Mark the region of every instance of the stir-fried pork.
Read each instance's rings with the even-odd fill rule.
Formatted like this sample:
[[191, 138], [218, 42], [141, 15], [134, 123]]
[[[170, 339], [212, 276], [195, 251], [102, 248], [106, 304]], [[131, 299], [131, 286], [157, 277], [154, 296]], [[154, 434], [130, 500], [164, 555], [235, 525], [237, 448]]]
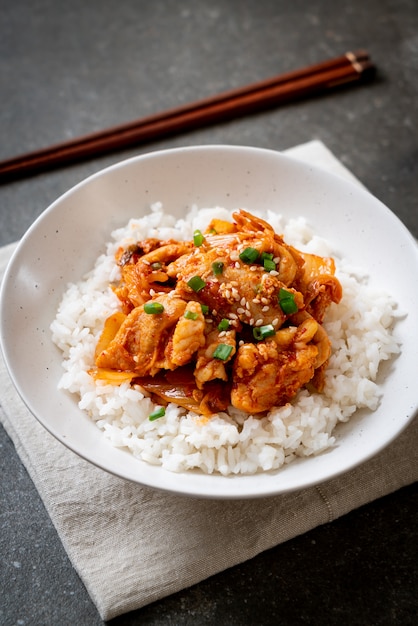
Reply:
[[133, 384], [138, 384], [164, 402], [173, 402], [204, 415], [227, 409], [229, 404], [248, 413], [259, 414], [289, 402], [307, 382], [321, 392], [324, 371], [330, 354], [330, 342], [321, 324], [327, 309], [332, 302], [338, 303], [343, 293], [335, 274], [334, 260], [300, 252], [286, 244], [267, 222], [241, 210], [234, 213], [232, 223], [214, 219], [205, 233], [197, 233], [193, 242], [146, 240], [117, 254], [122, 276], [121, 283], [113, 287], [121, 303], [121, 312], [108, 319], [96, 350], [96, 369], [92, 374], [105, 380], [108, 372], [125, 372]]

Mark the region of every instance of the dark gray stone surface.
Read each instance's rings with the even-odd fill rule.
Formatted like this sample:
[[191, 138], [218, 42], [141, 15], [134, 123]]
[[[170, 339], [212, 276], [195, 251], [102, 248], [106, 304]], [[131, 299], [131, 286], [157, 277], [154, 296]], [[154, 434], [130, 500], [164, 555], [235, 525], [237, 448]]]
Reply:
[[[48, 205], [71, 186], [105, 166], [132, 155], [174, 146], [216, 143], [241, 144], [281, 149], [319, 137], [418, 237], [418, 5], [416, 0], [291, 0], [184, 0], [149, 1], [145, 0], [74, 0], [65, 3], [54, 0], [0, 0], [0, 160], [169, 108], [341, 54], [349, 49], [368, 48], [378, 68], [378, 76], [371, 85], [356, 87], [155, 142], [0, 186], [0, 245], [17, 240]], [[115, 619], [113, 624], [217, 624], [315, 624], [388, 625], [417, 623], [417, 488], [410, 486], [189, 589], [134, 613]], [[73, 569], [40, 500], [7, 435], [0, 428], [0, 623], [6, 625], [93, 625], [102, 623], [82, 584]]]

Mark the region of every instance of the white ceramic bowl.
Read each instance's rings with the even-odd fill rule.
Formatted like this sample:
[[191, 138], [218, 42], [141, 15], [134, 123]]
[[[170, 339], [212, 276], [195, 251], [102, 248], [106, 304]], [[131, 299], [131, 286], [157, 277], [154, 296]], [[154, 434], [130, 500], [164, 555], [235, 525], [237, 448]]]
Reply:
[[[415, 240], [392, 212], [364, 190], [351, 183], [275, 152], [263, 149], [227, 146], [202, 146], [157, 152], [124, 161], [89, 178], [63, 195], [42, 214], [22, 239], [9, 265], [2, 288], [1, 330], [4, 355], [13, 381], [25, 403], [42, 425], [60, 441], [82, 457], [103, 469], [127, 479], [156, 488], [189, 495], [219, 498], [244, 498], [278, 494], [316, 484], [349, 470], [379, 452], [404, 429], [416, 411], [418, 394], [416, 384], [418, 356], [418, 336], [415, 317], [418, 306], [418, 255]], [[409, 315], [396, 324], [396, 334], [402, 343], [402, 352], [378, 378], [383, 390], [382, 402], [376, 412], [360, 411], [347, 423], [336, 427], [337, 445], [320, 456], [297, 460], [277, 471], [249, 476], [204, 475], [196, 472], [173, 473], [137, 460], [127, 452], [112, 447], [91, 420], [77, 407], [77, 398], [56, 389], [62, 373], [61, 352], [52, 344], [49, 328], [67, 283], [79, 280], [95, 261], [113, 229], [149, 211], [150, 204], [161, 200], [166, 211], [179, 216], [192, 205], [205, 206], [245, 207], [249, 210], [275, 208], [286, 217], [304, 215], [315, 228], [315, 232], [336, 243], [343, 254], [369, 273], [373, 283], [389, 290]]]

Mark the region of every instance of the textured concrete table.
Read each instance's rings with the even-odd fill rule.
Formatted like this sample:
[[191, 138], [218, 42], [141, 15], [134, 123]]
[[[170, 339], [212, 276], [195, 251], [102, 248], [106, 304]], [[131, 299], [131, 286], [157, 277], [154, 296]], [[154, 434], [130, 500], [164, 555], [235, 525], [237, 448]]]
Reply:
[[[246, 144], [280, 150], [319, 137], [381, 201], [388, 205], [418, 237], [418, 6], [415, 0], [361, 0], [325, 2], [262, 0], [166, 1], [162, 2], [97, 0], [62, 3], [51, 0], [10, 2], [2, 1], [0, 28], [0, 159], [124, 122], [344, 53], [348, 49], [367, 48], [379, 68], [378, 77], [371, 85], [352, 88], [95, 159], [0, 187], [0, 245], [17, 240], [50, 202], [86, 176], [125, 157], [159, 148], [212, 143]], [[117, 624], [359, 624], [414, 624], [417, 617], [417, 489], [410, 486], [187, 590], [111, 622]], [[69, 561], [35, 489], [4, 431], [0, 431], [0, 536], [1, 568], [0, 621], [1, 625], [101, 624], [100, 618]]]

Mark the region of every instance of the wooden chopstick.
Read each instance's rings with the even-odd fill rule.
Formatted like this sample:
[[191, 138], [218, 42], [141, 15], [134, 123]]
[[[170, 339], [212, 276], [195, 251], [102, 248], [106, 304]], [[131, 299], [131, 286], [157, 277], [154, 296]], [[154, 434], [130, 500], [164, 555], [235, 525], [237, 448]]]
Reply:
[[316, 95], [345, 84], [363, 81], [371, 77], [375, 69], [366, 51], [360, 50], [298, 70], [280, 75], [260, 82], [236, 89], [108, 129], [77, 138], [0, 162], [0, 184], [17, 178], [42, 172], [56, 167], [130, 147], [176, 133], [183, 132], [265, 109], [305, 97]]

